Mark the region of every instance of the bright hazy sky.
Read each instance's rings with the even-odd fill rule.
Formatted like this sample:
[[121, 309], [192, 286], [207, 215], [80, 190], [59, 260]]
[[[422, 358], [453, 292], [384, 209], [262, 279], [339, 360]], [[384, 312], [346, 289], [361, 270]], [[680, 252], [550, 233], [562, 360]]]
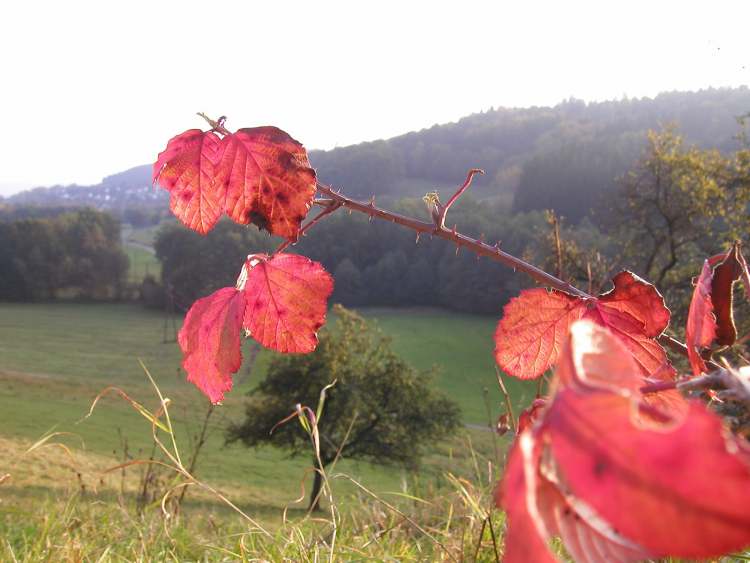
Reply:
[[449, 121], [494, 106], [552, 105], [570, 96], [590, 100], [651, 96], [663, 91], [750, 84], [750, 1], [558, 1], [432, 2], [346, 1], [341, 2], [245, 1], [57, 1], [10, 0], [0, 3], [0, 107], [5, 134], [0, 137], [0, 193], [7, 194], [36, 185], [97, 183], [103, 176], [152, 161], [170, 137], [186, 129], [204, 125], [194, 112], [228, 116], [228, 128], [273, 124], [282, 127], [310, 148], [327, 148], [391, 136]]

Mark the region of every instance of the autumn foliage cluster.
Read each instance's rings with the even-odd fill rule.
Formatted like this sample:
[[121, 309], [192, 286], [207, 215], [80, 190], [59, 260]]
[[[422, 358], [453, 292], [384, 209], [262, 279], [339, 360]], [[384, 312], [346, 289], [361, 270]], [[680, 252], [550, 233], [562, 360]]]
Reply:
[[[507, 512], [506, 561], [554, 561], [546, 543], [553, 537], [561, 538], [569, 554], [578, 561], [638, 560], [669, 555], [694, 558], [720, 555], [750, 545], [750, 449], [744, 440], [731, 434], [705, 403], [682, 395], [684, 384], [720, 370], [737, 383], [735, 390], [750, 387], [745, 372], [718, 365], [716, 355], [736, 341], [732, 305], [733, 287], [738, 280], [750, 290], [750, 276], [739, 245], [706, 261], [696, 283], [687, 321], [685, 346], [664, 336], [671, 316], [657, 288], [627, 270], [614, 276], [612, 290], [597, 296], [588, 295], [521, 261], [443, 226], [448, 208], [468, 186], [472, 174], [445, 207], [432, 199], [434, 226], [378, 209], [372, 202], [356, 202], [318, 182], [303, 146], [277, 127], [261, 127], [229, 132], [222, 121], [210, 121], [211, 130], [189, 130], [171, 139], [154, 164], [154, 180], [170, 192], [170, 210], [188, 227], [205, 235], [224, 213], [236, 223], [253, 224], [287, 240], [272, 254], [250, 254], [238, 268], [238, 282], [193, 303], [178, 337], [188, 377], [215, 403], [221, 401], [241, 363], [241, 336], [250, 336], [266, 347], [284, 353], [306, 353], [316, 349], [318, 329], [323, 325], [334, 280], [319, 263], [283, 251], [323, 217], [342, 207], [399, 223], [405, 227], [442, 236], [483, 255], [515, 266], [554, 289], [526, 289], [506, 305], [495, 334], [495, 359], [507, 375], [530, 380], [555, 367], [549, 395], [524, 412], [495, 501]], [[687, 353], [692, 373], [680, 377], [662, 344]], [[734, 400], [724, 392], [708, 389], [713, 400]], [[315, 204], [322, 209], [316, 216], [310, 212]]]

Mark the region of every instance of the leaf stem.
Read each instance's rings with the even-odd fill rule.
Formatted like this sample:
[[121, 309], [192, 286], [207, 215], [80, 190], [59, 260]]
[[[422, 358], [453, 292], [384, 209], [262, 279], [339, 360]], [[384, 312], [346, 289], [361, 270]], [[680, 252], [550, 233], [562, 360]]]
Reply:
[[198, 112], [197, 115], [201, 117], [208, 122], [209, 125], [211, 125], [212, 129], [219, 133], [223, 135], [229, 135], [232, 133], [224, 127], [224, 123], [226, 119], [225, 115], [221, 117], [215, 121], [202, 112]]
[[438, 225], [441, 229], [445, 227], [445, 220], [447, 213], [450, 208], [471, 185], [473, 177], [477, 174], [484, 175], [485, 171], [474, 167], [474, 169], [469, 170], [465, 181], [451, 197], [447, 203], [443, 206], [441, 204], [438, 219]]

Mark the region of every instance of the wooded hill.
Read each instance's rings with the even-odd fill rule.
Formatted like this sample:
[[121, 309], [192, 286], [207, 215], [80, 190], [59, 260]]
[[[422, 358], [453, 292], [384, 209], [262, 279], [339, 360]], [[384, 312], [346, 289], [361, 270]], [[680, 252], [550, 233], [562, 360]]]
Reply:
[[[372, 194], [381, 198], [417, 197], [436, 189], [446, 196], [471, 167], [485, 168], [487, 175], [477, 180], [471, 192], [478, 199], [494, 199], [518, 211], [551, 208], [576, 223], [615, 185], [616, 178], [629, 170], [644, 148], [646, 131], [673, 122], [689, 143], [728, 151], [736, 147], [737, 118], [750, 112], [750, 89], [743, 87], [734, 89], [712, 89], [695, 92], [674, 92], [661, 94], [653, 99], [629, 99], [592, 103], [571, 99], [553, 107], [499, 108], [471, 115], [453, 123], [439, 125], [386, 140], [358, 144], [327, 151], [311, 151], [310, 158], [322, 181], [343, 189], [354, 197], [369, 198]], [[105, 178], [100, 185], [39, 188], [10, 197], [5, 202], [12, 205], [89, 205], [122, 213], [130, 207], [165, 208], [167, 193], [151, 187], [150, 164]]]

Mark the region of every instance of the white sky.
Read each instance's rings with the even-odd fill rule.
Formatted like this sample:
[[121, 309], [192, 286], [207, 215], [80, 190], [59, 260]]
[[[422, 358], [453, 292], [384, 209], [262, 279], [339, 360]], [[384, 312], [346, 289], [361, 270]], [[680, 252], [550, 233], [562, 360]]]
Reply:
[[273, 124], [283, 128], [310, 148], [327, 148], [390, 136], [453, 120], [493, 106], [552, 105], [570, 96], [590, 100], [650, 96], [662, 91], [750, 84], [750, 1], [579, 1], [407, 2], [219, 1], [54, 1], [6, 0], [0, 4], [0, 108], [5, 133], [0, 138], [0, 195], [37, 185], [97, 183], [103, 176], [152, 161], [170, 137], [188, 128], [203, 127], [196, 111], [228, 116], [228, 128]]

